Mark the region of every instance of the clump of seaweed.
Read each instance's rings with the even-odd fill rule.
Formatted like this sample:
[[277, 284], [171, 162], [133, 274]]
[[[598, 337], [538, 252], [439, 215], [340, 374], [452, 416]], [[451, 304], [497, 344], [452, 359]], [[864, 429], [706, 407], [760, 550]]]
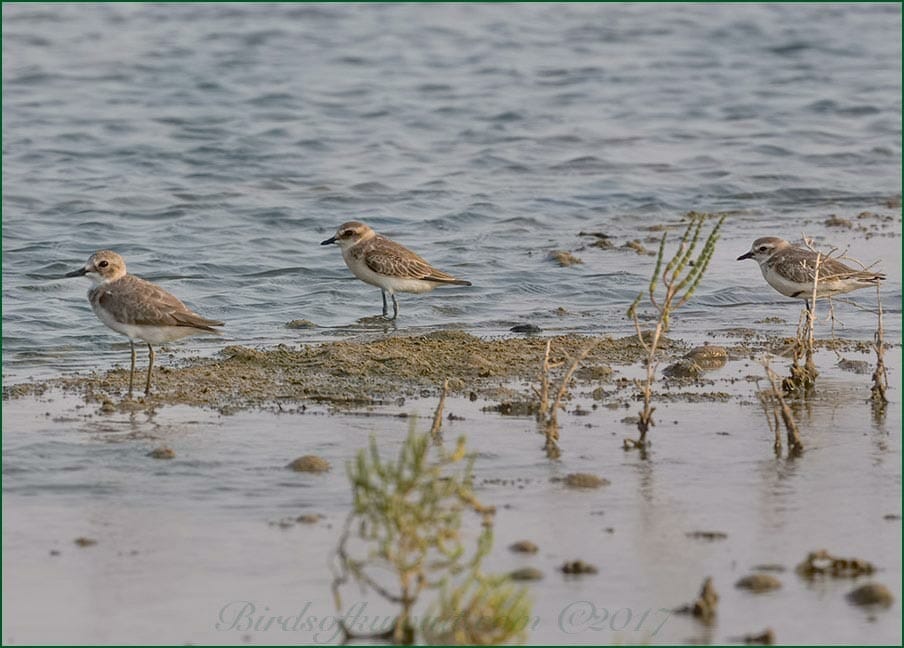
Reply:
[[[638, 339], [645, 353], [646, 378], [642, 385], [643, 410], [639, 413], [638, 425], [639, 439], [625, 439], [624, 449], [646, 448], [648, 431], [654, 425], [653, 414], [656, 408], [652, 406], [652, 388], [659, 361], [657, 356], [662, 334], [668, 330], [672, 313], [687, 303], [700, 283], [711, 259], [725, 215], [720, 217], [706, 239], [698, 255], [693, 256], [700, 237], [702, 228], [707, 219], [707, 215], [693, 212], [687, 215], [689, 222], [676, 252], [663, 269], [667, 232], [662, 236], [653, 273], [647, 290], [648, 300], [657, 317], [656, 325], [650, 334], [644, 335], [641, 329], [637, 309], [645, 294], [642, 290], [628, 309], [628, 316], [633, 319]], [[663, 288], [663, 295], [658, 292], [660, 280]]]
[[[540, 388], [531, 387], [539, 402], [536, 414], [536, 418], [546, 439], [544, 448], [549, 458], [556, 458], [560, 457], [559, 438], [559, 429], [557, 417], [559, 410], [564, 408], [563, 401], [575, 372], [583, 361], [596, 345], [598, 341], [592, 341], [586, 345], [575, 355], [561, 379], [558, 387], [551, 383], [551, 372], [563, 366], [565, 362], [558, 362], [554, 363], [550, 361], [551, 340], [547, 340], [546, 347], [540, 374]], [[555, 395], [551, 398], [551, 390]]]
[[[417, 434], [413, 424], [396, 460], [381, 457], [376, 439], [372, 436], [369, 447], [361, 450], [348, 468], [353, 494], [353, 507], [346, 520], [336, 551], [332, 589], [337, 610], [342, 611], [341, 587], [351, 580], [400, 608], [389, 631], [365, 635], [357, 634], [339, 618], [345, 641], [365, 639], [410, 644], [419, 639], [429, 642], [483, 644], [523, 639], [531, 605], [525, 589], [516, 587], [504, 576], [483, 574], [481, 563], [492, 547], [494, 508], [480, 503], [471, 485], [473, 457], [468, 456], [464, 437], [459, 438], [452, 451], [435, 442], [435, 433]], [[412, 612], [425, 590], [439, 590], [439, 598], [430, 606], [429, 623], [417, 627]], [[480, 529], [471, 547], [470, 535], [462, 530], [463, 518], [468, 512], [480, 519]]]
[[795, 567], [799, 576], [810, 579], [820, 577], [845, 578], [853, 578], [874, 573], [875, 568], [871, 562], [856, 558], [843, 558], [832, 555], [825, 549], [810, 552], [805, 560]]

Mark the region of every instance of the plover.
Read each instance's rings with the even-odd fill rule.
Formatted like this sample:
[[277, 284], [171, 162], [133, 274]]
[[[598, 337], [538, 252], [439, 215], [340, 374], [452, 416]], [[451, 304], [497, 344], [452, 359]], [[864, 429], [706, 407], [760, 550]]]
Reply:
[[[810, 301], [813, 295], [814, 281], [818, 252], [794, 246], [786, 240], [776, 237], [763, 237], [755, 240], [750, 250], [738, 257], [738, 261], [752, 258], [758, 262], [763, 275], [768, 284], [781, 294], [788, 297], [804, 299], [808, 310], [812, 307]], [[821, 254], [819, 258], [819, 274], [817, 280], [816, 298], [823, 298], [845, 293], [858, 289], [876, 285], [886, 278], [884, 274], [871, 271], [851, 268], [834, 258]]]
[[131, 365], [128, 396], [132, 397], [136, 355], [134, 342], [139, 339], [147, 344], [149, 351], [149, 362], [145, 390], [145, 396], [150, 394], [151, 377], [155, 354], [152, 346], [203, 333], [219, 333], [212, 327], [223, 326], [223, 322], [207, 319], [190, 310], [177, 298], [157, 285], [127, 273], [126, 264], [120, 255], [110, 250], [101, 250], [93, 254], [82, 268], [66, 274], [65, 277], [89, 276], [97, 285], [88, 292], [89, 301], [95, 314], [106, 326], [129, 338], [131, 347]]
[[[321, 245], [337, 244], [349, 269], [358, 278], [381, 289], [383, 301], [383, 317], [395, 321], [399, 309], [395, 292], [421, 293], [428, 292], [440, 285], [456, 285], [471, 286], [470, 282], [456, 278], [433, 267], [420, 256], [401, 245], [377, 233], [366, 224], [354, 220], [341, 225], [333, 237], [323, 241]], [[392, 299], [393, 313], [390, 319], [387, 299], [387, 293]]]

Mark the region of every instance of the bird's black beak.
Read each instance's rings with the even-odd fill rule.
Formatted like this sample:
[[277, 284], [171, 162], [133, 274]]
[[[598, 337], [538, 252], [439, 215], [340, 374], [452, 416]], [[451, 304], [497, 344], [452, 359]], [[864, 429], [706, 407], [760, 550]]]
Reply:
[[332, 244], [336, 242], [336, 237], [334, 236], [321, 242], [321, 246], [326, 245]]
[[73, 277], [77, 277], [86, 275], [87, 271], [85, 267], [79, 269], [65, 274], [64, 277], [68, 278]]
[[748, 259], [753, 257], [753, 253], [752, 251], [748, 251], [748, 252], [742, 255], [737, 258], [738, 261]]

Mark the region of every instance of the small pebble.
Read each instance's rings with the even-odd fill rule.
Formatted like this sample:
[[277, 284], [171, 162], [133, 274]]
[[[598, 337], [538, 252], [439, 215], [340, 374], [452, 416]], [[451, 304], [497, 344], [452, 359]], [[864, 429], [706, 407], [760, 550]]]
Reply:
[[538, 326], [533, 324], [527, 323], [529, 324], [521, 324], [513, 326], [509, 330], [516, 333], [523, 333], [534, 334], [542, 332], [542, 329]]
[[97, 540], [85, 537], [79, 537], [74, 540], [75, 544], [80, 547], [87, 547], [92, 546], [97, 544]]
[[610, 484], [609, 480], [587, 473], [571, 473], [565, 477], [564, 481], [565, 485], [571, 488], [593, 489]]
[[872, 369], [869, 363], [863, 360], [857, 360], [843, 359], [838, 362], [838, 367], [843, 370], [862, 375], [871, 374]]
[[745, 644], [752, 645], [773, 645], [775, 642], [775, 636], [774, 631], [770, 628], [765, 629], [762, 633], [745, 635], [741, 639]]
[[289, 463], [286, 467], [297, 472], [304, 472], [319, 473], [329, 471], [331, 467], [330, 463], [323, 458], [312, 455], [306, 455], [298, 458]]
[[686, 536], [690, 538], [710, 541], [726, 539], [728, 537], [726, 533], [717, 531], [694, 531], [686, 533]]
[[675, 378], [685, 378], [696, 379], [701, 377], [705, 370], [698, 364], [692, 360], [686, 359], [682, 359], [666, 367], [662, 372], [664, 376]]
[[156, 459], [166, 460], [176, 458], [176, 453], [172, 449], [166, 446], [161, 446], [149, 452], [146, 456]]
[[316, 324], [306, 319], [298, 319], [287, 322], [285, 325], [285, 328], [290, 329], [303, 329], [316, 328]]
[[316, 514], [302, 514], [296, 518], [296, 522], [306, 524], [314, 524], [320, 521], [323, 517], [322, 515], [314, 513]]
[[581, 560], [565, 562], [560, 569], [563, 573], [571, 575], [588, 574], [594, 574], [598, 573], [597, 567]]
[[777, 563], [767, 563], [755, 565], [752, 569], [756, 571], [773, 572], [785, 572], [786, 570], [785, 566]]
[[843, 218], [833, 214], [823, 222], [828, 227], [840, 227], [849, 229], [853, 227], [853, 223], [848, 219]]
[[846, 598], [853, 604], [862, 606], [877, 605], [885, 607], [891, 606], [894, 601], [894, 597], [886, 586], [876, 583], [868, 583], [857, 588], [847, 594]]
[[736, 582], [735, 587], [748, 590], [755, 593], [760, 593], [774, 590], [782, 587], [781, 582], [776, 578], [767, 574], [753, 574], [742, 578]]
[[728, 359], [728, 352], [723, 346], [705, 344], [694, 348], [683, 357], [690, 360], [705, 369], [722, 367]]
[[534, 543], [528, 540], [522, 540], [516, 542], [509, 546], [509, 549], [514, 552], [534, 554], [538, 552], [538, 546]]
[[538, 569], [533, 567], [524, 567], [515, 570], [509, 573], [509, 578], [518, 581], [532, 581], [541, 580], [544, 576], [542, 572]]

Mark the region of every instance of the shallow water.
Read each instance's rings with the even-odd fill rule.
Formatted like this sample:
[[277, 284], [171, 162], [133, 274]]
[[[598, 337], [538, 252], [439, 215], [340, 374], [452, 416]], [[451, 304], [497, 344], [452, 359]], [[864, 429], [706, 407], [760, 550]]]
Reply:
[[[382, 332], [356, 322], [380, 311], [379, 293], [349, 276], [337, 249], [318, 246], [345, 219], [362, 219], [475, 286], [401, 297], [400, 330], [460, 327], [478, 335], [506, 335], [513, 324], [533, 322], [548, 332], [630, 333], [624, 310], [649, 275], [654, 259], [628, 251], [591, 248], [581, 231], [605, 231], [616, 244], [661, 235], [647, 227], [676, 223], [687, 210], [730, 212], [711, 269], [692, 302], [675, 317], [673, 335], [689, 341], [730, 341], [733, 328], [790, 336], [801, 305], [770, 290], [753, 262], [734, 262], [757, 235], [808, 236], [885, 269], [886, 338], [901, 337], [901, 9], [895, 5], [816, 6], [382, 5], [3, 5], [3, 384], [128, 363], [128, 344], [93, 318], [82, 281], [58, 279], [102, 246], [122, 252], [132, 272], [158, 282], [205, 315], [227, 321], [225, 337], [188, 339], [159, 354], [163, 364], [216, 353], [226, 344], [308, 343]], [[504, 547], [524, 535], [542, 546], [535, 563], [548, 577], [532, 588], [541, 620], [530, 641], [727, 641], [771, 624], [781, 642], [891, 642], [901, 641], [900, 603], [872, 619], [843, 600], [850, 583], [804, 584], [792, 571], [807, 551], [821, 547], [873, 561], [883, 569], [877, 576], [900, 599], [900, 521], [882, 517], [900, 511], [900, 358], [891, 352], [892, 404], [885, 424], [873, 424], [862, 398], [869, 378], [833, 370], [834, 356], [822, 354], [823, 398], [804, 420], [807, 453], [799, 462], [776, 461], [750, 384], [738, 383], [728, 403], [662, 404], [650, 461], [620, 451], [622, 411], [568, 418], [562, 463], [545, 460], [531, 422], [478, 412], [474, 403], [450, 402], [467, 420], [450, 424], [479, 450], [478, 477], [524, 479], [524, 489], [485, 484], [483, 494], [512, 504], [498, 515], [494, 566], [507, 569], [523, 563]], [[389, 416], [240, 414], [229, 418], [177, 406], [146, 414], [102, 416], [56, 394], [49, 400], [4, 402], [4, 641], [242, 641], [244, 634], [216, 631], [217, 611], [231, 600], [253, 600], [285, 615], [311, 600], [314, 614], [330, 615], [326, 561], [349, 497], [341, 465], [376, 431], [389, 452], [402, 440], [409, 422]], [[718, 625], [708, 632], [687, 618], [671, 617], [658, 634], [562, 629], [557, 620], [568, 603], [584, 600], [633, 614], [689, 602], [708, 573], [722, 596]], [[735, 591], [731, 584], [761, 561], [785, 564], [782, 591], [758, 597]], [[870, 340], [875, 315], [847, 304], [838, 306], [839, 337]], [[613, 485], [595, 493], [565, 493], [548, 478], [579, 470], [600, 473]], [[323, 479], [297, 478], [281, 469], [293, 456], [321, 453], [337, 467]], [[599, 576], [565, 581], [553, 569], [576, 556], [600, 565]], [[327, 515], [326, 523], [281, 531], [266, 522], [311, 510]], [[251, 632], [253, 642], [321, 641], [330, 637]], [[578, 254], [584, 264], [561, 269], [546, 256], [559, 248]], [[730, 534], [722, 542], [691, 541], [684, 533], [710, 527]], [[167, 464], [144, 457], [160, 441], [175, 447], [178, 457]], [[99, 538], [99, 545], [79, 550], [70, 542], [81, 535]], [[427, 399], [402, 407], [428, 415], [436, 403]], [[292, 331], [284, 323], [303, 317], [318, 328]], [[850, 220], [853, 228], [825, 226], [831, 214]], [[875, 297], [864, 290], [851, 299], [867, 308]], [[733, 362], [723, 372], [759, 373]]]
[[[806, 451], [799, 460], [775, 459], [762, 413], [750, 403], [747, 382], [718, 386], [734, 396], [726, 403], [660, 403], [652, 453], [647, 461], [620, 449], [620, 439], [635, 432], [620, 419], [633, 411], [600, 409], [589, 416], [566, 415], [562, 424], [562, 461], [547, 461], [533, 420], [481, 412], [486, 403], [449, 398], [445, 410], [465, 419], [444, 423], [446, 439], [465, 433], [478, 456], [475, 466], [478, 495], [498, 507], [495, 549], [486, 566], [499, 572], [531, 564], [546, 574], [532, 588], [536, 625], [530, 635], [531, 642], [638, 642], [725, 641], [772, 626], [781, 642], [824, 641], [894, 643], [901, 632], [900, 602], [888, 610], [865, 612], [848, 605], [843, 595], [866, 580], [883, 582], [899, 595], [901, 525], [900, 514], [900, 412], [892, 407], [885, 423], [864, 420], [864, 381], [833, 369], [821, 375], [820, 396], [799, 414]], [[302, 415], [239, 414], [223, 417], [182, 407], [165, 408], [157, 414], [100, 415], [94, 407], [76, 411], [77, 400], [55, 397], [47, 402], [10, 401], [4, 409], [4, 588], [10, 602], [4, 624], [7, 642], [68, 641], [77, 636], [103, 643], [123, 636], [165, 642], [325, 642], [335, 639], [332, 621], [314, 629], [254, 631], [237, 611], [249, 601], [260, 615], [331, 617], [328, 560], [347, 511], [349, 492], [342, 465], [377, 432], [384, 452], [395, 453], [411, 423], [394, 415], [418, 413], [423, 430], [436, 403], [431, 398], [367, 414], [328, 415], [318, 407]], [[820, 548], [873, 561], [880, 570], [872, 579], [807, 582], [792, 571], [808, 552]], [[692, 600], [704, 576], [712, 576], [721, 597], [717, 625], [709, 630], [691, 619], [665, 612]], [[763, 563], [784, 565], [781, 590], [761, 596], [735, 590], [733, 583]], [[596, 491], [575, 492], [549, 480], [574, 471], [604, 475], [612, 484]], [[323, 477], [293, 473], [283, 467], [294, 456], [311, 453], [327, 458], [335, 468]], [[557, 568], [577, 557], [599, 566], [599, 575], [567, 579]], [[283, 529], [270, 524], [305, 513], [324, 514], [322, 522]], [[505, 550], [511, 542], [527, 538], [540, 546], [537, 556], [520, 557]], [[741, 378], [752, 371], [745, 361], [733, 361], [713, 377]], [[177, 457], [164, 463], [145, 454], [163, 443], [176, 449]], [[350, 589], [344, 593], [350, 605], [367, 602], [372, 615], [382, 608]], [[687, 537], [694, 530], [727, 533], [725, 540], [705, 541]], [[95, 547], [79, 548], [71, 543], [79, 535], [99, 540]], [[64, 407], [68, 418], [54, 421], [43, 413]]]

